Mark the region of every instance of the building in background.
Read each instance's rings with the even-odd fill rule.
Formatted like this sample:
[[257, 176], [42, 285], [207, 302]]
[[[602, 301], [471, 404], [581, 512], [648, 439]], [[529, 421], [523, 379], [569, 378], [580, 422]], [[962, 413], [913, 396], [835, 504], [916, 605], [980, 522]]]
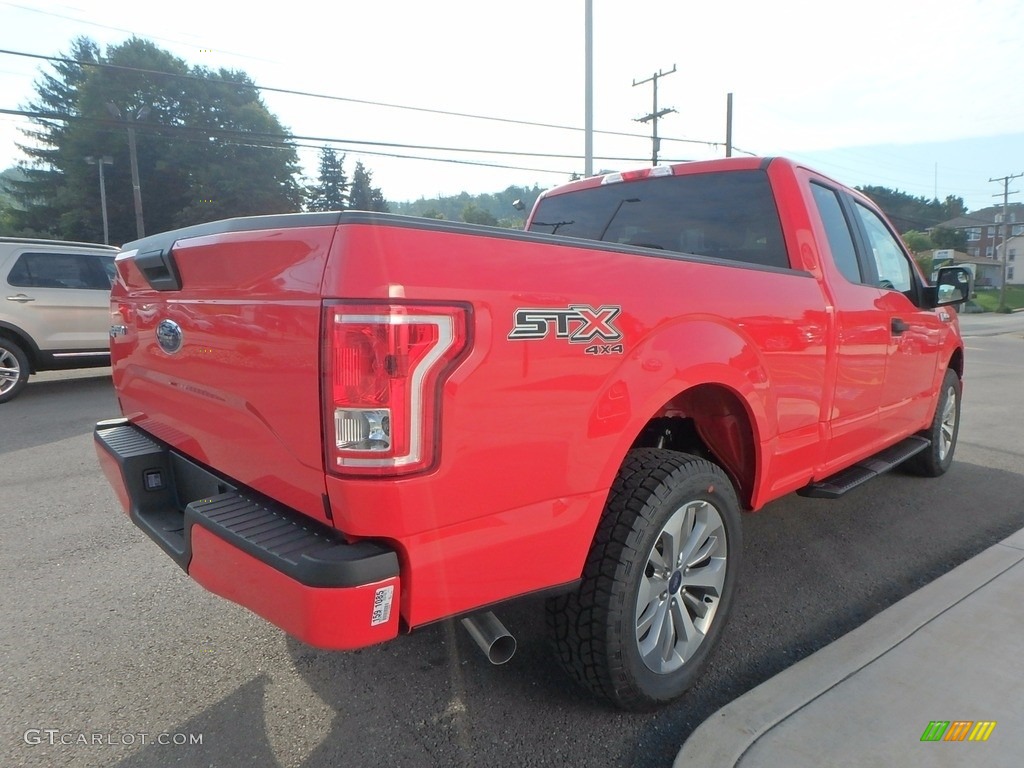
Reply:
[[[995, 260], [997, 247], [1002, 243], [1003, 235], [1002, 227], [1003, 205], [998, 205], [972, 212], [940, 224], [942, 228], [965, 231], [967, 241], [967, 256], [985, 258]], [[1024, 235], [1024, 204], [1014, 203], [1007, 207], [1007, 237], [1015, 237]]]

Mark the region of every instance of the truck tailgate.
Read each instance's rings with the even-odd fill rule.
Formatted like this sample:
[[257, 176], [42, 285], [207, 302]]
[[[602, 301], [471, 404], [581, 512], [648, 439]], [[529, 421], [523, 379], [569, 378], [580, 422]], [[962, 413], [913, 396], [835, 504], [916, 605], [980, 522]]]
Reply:
[[309, 516], [325, 521], [319, 358], [321, 310], [320, 287], [337, 219], [337, 215], [273, 217], [274, 228], [206, 234], [202, 226], [176, 233], [177, 239], [150, 238], [132, 244], [117, 259], [118, 275], [111, 297], [111, 343], [113, 375], [124, 415], [151, 434], [194, 459]]

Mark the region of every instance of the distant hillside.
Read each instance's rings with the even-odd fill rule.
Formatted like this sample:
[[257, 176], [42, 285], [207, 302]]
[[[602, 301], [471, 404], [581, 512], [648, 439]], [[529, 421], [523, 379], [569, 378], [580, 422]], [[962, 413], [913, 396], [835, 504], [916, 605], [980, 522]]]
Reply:
[[[499, 193], [474, 195], [464, 192], [458, 195], [433, 198], [421, 198], [415, 201], [399, 203], [389, 201], [392, 212], [405, 215], [435, 218], [453, 221], [476, 223], [521, 229], [533, 204], [543, 189], [535, 184], [532, 188], [511, 186]], [[512, 204], [519, 199], [524, 206], [522, 211], [517, 210]]]

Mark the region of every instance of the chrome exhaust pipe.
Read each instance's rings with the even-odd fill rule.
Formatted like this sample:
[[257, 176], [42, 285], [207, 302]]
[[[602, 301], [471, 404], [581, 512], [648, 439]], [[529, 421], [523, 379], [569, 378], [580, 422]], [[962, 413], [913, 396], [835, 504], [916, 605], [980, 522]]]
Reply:
[[510, 660], [514, 654], [517, 646], [516, 640], [495, 615], [491, 612], [485, 612], [461, 619], [462, 624], [472, 638], [484, 653], [491, 664], [498, 665], [503, 664]]

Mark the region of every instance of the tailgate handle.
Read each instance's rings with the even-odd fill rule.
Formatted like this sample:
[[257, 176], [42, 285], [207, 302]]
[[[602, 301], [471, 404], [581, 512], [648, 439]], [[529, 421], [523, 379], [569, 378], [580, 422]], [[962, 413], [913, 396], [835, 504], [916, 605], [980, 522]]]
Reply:
[[180, 290], [182, 286], [180, 276], [170, 250], [159, 249], [135, 255], [134, 261], [149, 284], [154, 289], [160, 291], [175, 291]]

